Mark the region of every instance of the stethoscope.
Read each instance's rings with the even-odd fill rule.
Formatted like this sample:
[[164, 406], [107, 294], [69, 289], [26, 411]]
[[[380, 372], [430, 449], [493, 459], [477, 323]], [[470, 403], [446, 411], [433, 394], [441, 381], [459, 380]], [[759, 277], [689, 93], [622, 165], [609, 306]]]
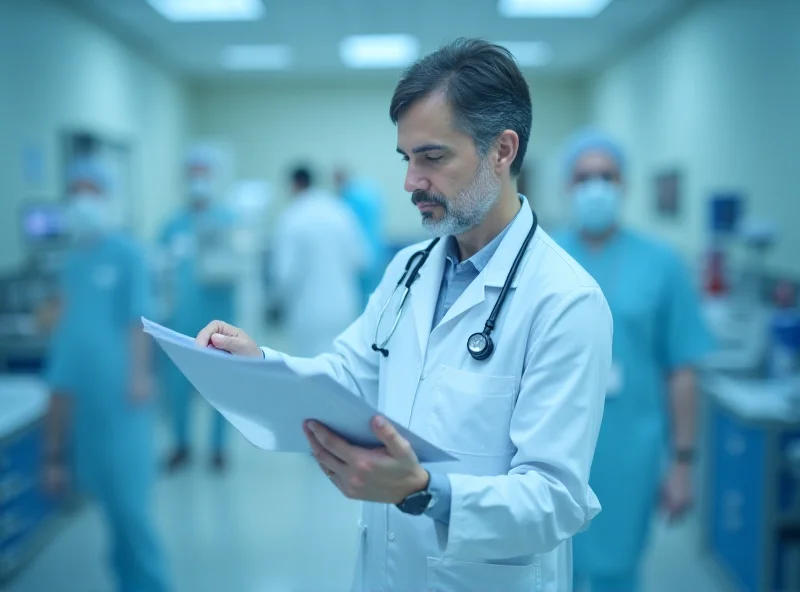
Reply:
[[[376, 327], [374, 342], [372, 346], [373, 351], [380, 352], [384, 357], [388, 357], [389, 352], [386, 348], [399, 323], [404, 305], [410, 292], [410, 288], [419, 276], [419, 272], [427, 260], [432, 250], [440, 240], [438, 236], [428, 244], [425, 249], [413, 253], [407, 262], [403, 273], [386, 303], [381, 310]], [[483, 331], [471, 335], [467, 342], [467, 349], [472, 358], [479, 361], [487, 360], [492, 354], [495, 348], [491, 335], [497, 319], [525, 252], [538, 226], [538, 219], [534, 211], [532, 226], [516, 256], [510, 269], [497, 300], [485, 324]], [[378, 335], [381, 322], [397, 291], [402, 285], [404, 288], [395, 320], [387, 336], [379, 345]]]

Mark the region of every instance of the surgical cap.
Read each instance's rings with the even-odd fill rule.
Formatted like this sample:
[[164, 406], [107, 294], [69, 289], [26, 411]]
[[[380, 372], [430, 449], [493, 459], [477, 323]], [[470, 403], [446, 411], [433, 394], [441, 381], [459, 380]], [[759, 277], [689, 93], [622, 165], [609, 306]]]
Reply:
[[99, 191], [103, 193], [109, 193], [111, 184], [110, 179], [103, 166], [94, 159], [86, 157], [76, 159], [68, 168], [67, 175], [67, 186], [70, 187], [79, 182], [86, 182], [96, 186]]
[[222, 159], [222, 155], [219, 149], [211, 145], [205, 144], [200, 144], [193, 147], [189, 150], [186, 156], [186, 165], [191, 168], [194, 167], [202, 167], [212, 170], [218, 167], [221, 163]]
[[580, 130], [571, 136], [567, 143], [564, 159], [564, 174], [569, 179], [573, 174], [576, 163], [586, 152], [598, 151], [606, 153], [614, 159], [622, 176], [625, 168], [625, 157], [621, 145], [616, 139], [599, 129], [590, 127]]

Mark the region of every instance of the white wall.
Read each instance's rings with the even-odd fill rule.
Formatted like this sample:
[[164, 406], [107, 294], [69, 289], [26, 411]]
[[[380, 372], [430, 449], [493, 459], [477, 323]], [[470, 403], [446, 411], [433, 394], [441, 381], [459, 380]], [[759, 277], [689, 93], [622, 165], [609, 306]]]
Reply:
[[[697, 7], [674, 26], [604, 72], [591, 87], [593, 119], [622, 138], [632, 161], [628, 214], [631, 223], [667, 237], [688, 254], [697, 254], [703, 248], [706, 224], [706, 198], [715, 190], [731, 188], [745, 192], [752, 214], [774, 220], [780, 228], [781, 242], [768, 265], [779, 271], [800, 273], [800, 234], [796, 230], [800, 215], [797, 174], [800, 154], [800, 2], [785, 0], [712, 0]], [[665, 222], [655, 216], [652, 205], [651, 176], [662, 167], [679, 166], [684, 173], [684, 216], [679, 222]]]
[[[61, 133], [67, 128], [85, 127], [130, 142], [133, 149], [136, 198], [135, 227], [144, 238], [151, 237], [156, 225], [180, 198], [180, 160], [187, 121], [186, 99], [182, 84], [165, 71], [143, 59], [112, 36], [57, 3], [44, 0], [13, 0], [0, 3], [0, 155], [0, 269], [18, 265], [24, 256], [24, 246], [18, 231], [19, 206], [27, 199], [59, 199], [63, 190], [62, 177]], [[34, 147], [44, 153], [44, 179], [40, 187], [28, 187], [23, 174], [22, 153], [28, 147]]]
[[[387, 233], [393, 240], [406, 240], [421, 236], [419, 217], [403, 188], [405, 167], [396, 151], [396, 131], [388, 116], [388, 109], [395, 81], [380, 82], [338, 83], [227, 84], [197, 86], [192, 92], [193, 104], [192, 130], [195, 135], [228, 141], [235, 152], [237, 177], [265, 178], [273, 183], [279, 198], [286, 197], [288, 169], [297, 161], [310, 162], [319, 172], [320, 180], [329, 183], [333, 168], [340, 163], [348, 165], [356, 172], [371, 176], [381, 186], [387, 201], [388, 221]], [[528, 159], [535, 170], [537, 206], [545, 219], [556, 188], [554, 179], [545, 169], [564, 136], [586, 119], [584, 86], [572, 82], [533, 81], [534, 125]]]

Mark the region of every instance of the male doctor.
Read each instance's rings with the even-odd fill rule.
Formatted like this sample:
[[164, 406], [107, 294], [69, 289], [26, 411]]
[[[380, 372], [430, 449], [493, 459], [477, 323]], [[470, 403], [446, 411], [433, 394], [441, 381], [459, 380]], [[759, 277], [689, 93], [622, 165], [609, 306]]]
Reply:
[[[355, 577], [356, 591], [563, 592], [572, 590], [572, 536], [586, 527], [601, 508], [588, 483], [611, 361], [612, 319], [605, 298], [594, 280], [542, 230], [534, 227], [534, 214], [515, 190], [531, 127], [531, 103], [527, 84], [508, 51], [480, 40], [460, 39], [421, 59], [403, 75], [392, 98], [390, 116], [398, 127], [398, 151], [407, 165], [405, 187], [420, 211], [424, 227], [440, 240], [432, 247], [404, 305], [395, 287], [411, 257], [431, 243], [411, 247], [398, 253], [360, 318], [337, 339], [334, 353], [307, 360], [285, 358], [290, 365], [325, 372], [382, 411], [372, 425], [384, 446], [366, 450], [343, 441], [323, 426], [310, 422], [303, 427], [321, 468], [345, 496], [364, 501], [359, 562]], [[243, 331], [215, 320], [197, 336], [198, 346], [212, 346], [240, 355], [279, 358], [285, 355], [256, 345]], [[410, 446], [383, 418], [389, 417], [457, 456], [459, 462], [422, 468]], [[483, 359], [485, 338], [469, 339], [483, 330], [492, 334], [494, 353]], [[507, 290], [493, 327], [484, 327], [506, 284]]]

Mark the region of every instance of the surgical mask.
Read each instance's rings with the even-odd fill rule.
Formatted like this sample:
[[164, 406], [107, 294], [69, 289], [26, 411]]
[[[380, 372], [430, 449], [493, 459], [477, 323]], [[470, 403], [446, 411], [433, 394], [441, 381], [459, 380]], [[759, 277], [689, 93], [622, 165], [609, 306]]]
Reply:
[[107, 231], [111, 225], [111, 219], [109, 207], [104, 201], [91, 194], [78, 194], [72, 197], [66, 212], [66, 217], [69, 230], [73, 237], [79, 239], [100, 235]]
[[205, 202], [211, 200], [212, 192], [211, 184], [208, 180], [200, 178], [196, 178], [189, 181], [189, 195], [193, 202]]
[[593, 179], [577, 185], [573, 191], [572, 198], [572, 214], [573, 220], [579, 230], [592, 234], [601, 234], [612, 228], [617, 222], [619, 217], [621, 201], [621, 194], [618, 185], [601, 179]]

